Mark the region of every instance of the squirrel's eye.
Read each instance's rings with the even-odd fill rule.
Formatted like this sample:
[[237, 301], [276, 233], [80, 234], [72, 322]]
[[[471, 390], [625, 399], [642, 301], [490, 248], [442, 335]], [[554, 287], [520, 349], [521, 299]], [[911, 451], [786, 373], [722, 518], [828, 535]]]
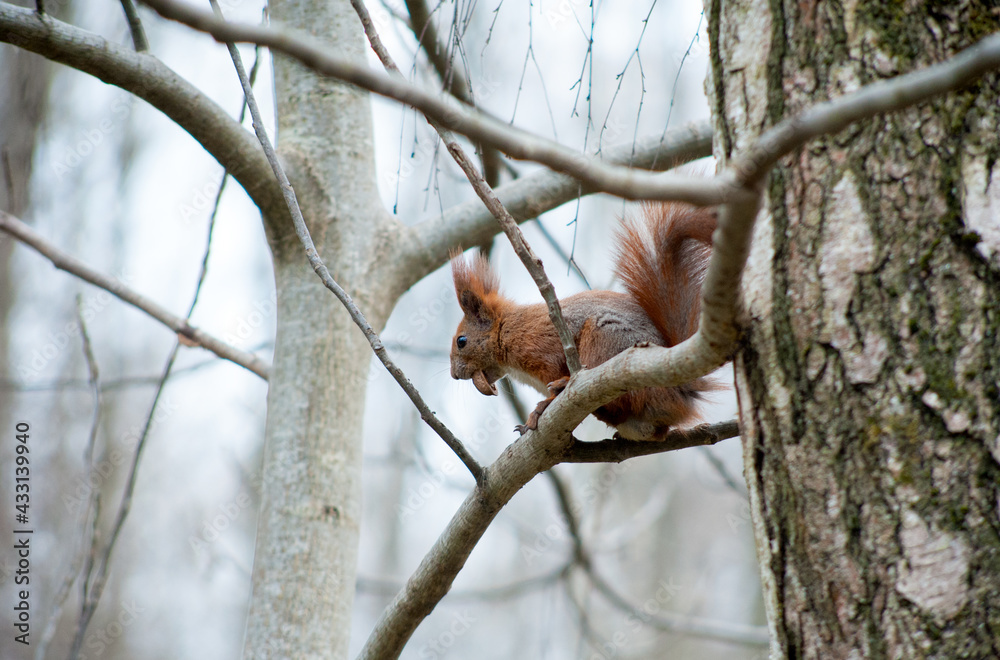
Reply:
[[456, 344], [458, 349], [462, 349], [466, 346], [467, 342], [467, 337], [464, 335], [459, 335], [456, 340]]

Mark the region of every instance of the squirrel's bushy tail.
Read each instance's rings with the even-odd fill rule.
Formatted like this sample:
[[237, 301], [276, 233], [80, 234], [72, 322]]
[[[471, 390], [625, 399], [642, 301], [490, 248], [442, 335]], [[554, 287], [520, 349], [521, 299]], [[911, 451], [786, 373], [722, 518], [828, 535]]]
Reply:
[[668, 346], [673, 346], [694, 334], [699, 322], [702, 284], [711, 252], [712, 236], [717, 224], [716, 210], [669, 202], [647, 202], [642, 205], [640, 217], [623, 220], [619, 233], [619, 246], [615, 270], [629, 293], [641, 306], [663, 336]]

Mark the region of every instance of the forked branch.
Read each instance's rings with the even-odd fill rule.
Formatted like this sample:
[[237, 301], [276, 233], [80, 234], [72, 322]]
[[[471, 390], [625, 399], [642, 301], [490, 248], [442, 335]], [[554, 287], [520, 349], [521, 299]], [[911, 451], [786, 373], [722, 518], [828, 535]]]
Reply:
[[55, 267], [105, 290], [164, 324], [190, 345], [197, 345], [247, 369], [266, 380], [269, 376], [270, 366], [258, 357], [250, 353], [240, 350], [189, 324], [186, 319], [179, 317], [155, 302], [131, 289], [118, 279], [99, 272], [57, 248], [20, 220], [0, 210], [0, 230], [6, 232], [48, 259]]
[[[546, 304], [550, 318], [561, 342], [567, 366], [571, 374], [578, 372], [581, 367], [578, 351], [572, 333], [565, 322], [555, 290], [545, 272], [541, 262], [527, 242], [516, 221], [500, 201], [493, 189], [475, 167], [453, 134], [436, 121], [430, 120], [431, 125], [437, 132], [455, 161], [463, 171], [477, 195], [499, 223], [516, 253], [535, 282]], [[371, 46], [390, 75], [400, 79], [400, 71], [381, 41], [362, 0], [350, 0], [359, 16]]]
[[[317, 250], [303, 216], [294, 191], [267, 135], [251, 84], [238, 50], [233, 43], [226, 43], [242, 86], [247, 106], [251, 114], [255, 132], [275, 177], [279, 183], [297, 235], [305, 250], [306, 258], [324, 285], [337, 297], [366, 338], [375, 354], [403, 390], [420, 413], [421, 417], [447, 444], [469, 470], [479, 485], [484, 480], [484, 470], [459, 440], [436, 416], [410, 381], [390, 357], [380, 338], [351, 297], [332, 276]], [[219, 11], [218, 5], [213, 3], [215, 10]]]

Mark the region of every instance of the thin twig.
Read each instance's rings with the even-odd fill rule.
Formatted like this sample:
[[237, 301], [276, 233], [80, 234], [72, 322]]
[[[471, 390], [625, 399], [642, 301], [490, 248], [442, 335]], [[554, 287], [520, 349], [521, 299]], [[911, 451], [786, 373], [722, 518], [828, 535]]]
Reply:
[[[453, 64], [452, 59], [446, 55], [450, 49], [444, 47], [439, 39], [436, 28], [425, 0], [405, 0], [410, 19], [410, 28], [446, 88], [456, 99], [470, 106], [475, 106], [475, 99], [471, 87], [466, 78]], [[495, 148], [480, 144], [478, 149], [485, 179], [492, 185], [496, 185], [502, 165], [500, 153]]]
[[493, 145], [515, 159], [533, 160], [570, 175], [594, 189], [630, 199], [654, 199], [683, 201], [699, 205], [714, 205], [732, 201], [753, 202], [752, 188], [779, 158], [819, 135], [831, 134], [864, 117], [900, 109], [962, 87], [1000, 65], [1000, 34], [989, 36], [953, 58], [927, 68], [864, 87], [858, 91], [819, 105], [794, 118], [786, 119], [765, 133], [747, 152], [722, 173], [709, 179], [668, 173], [652, 174], [592, 160], [583, 154], [520, 130], [491, 116], [445, 100], [406, 81], [378, 75], [364, 66], [333, 55], [307, 36], [251, 25], [239, 25], [216, 20], [212, 15], [173, 0], [143, 0], [162, 15], [210, 34], [218, 41], [258, 43], [296, 59], [318, 73], [338, 79], [417, 108], [429, 118], [475, 141]]
[[[91, 486], [87, 502], [83, 509], [81, 518], [84, 528], [79, 540], [80, 545], [70, 565], [67, 575], [54, 596], [52, 610], [38, 643], [35, 654], [35, 660], [44, 660], [48, 647], [55, 635], [62, 616], [62, 612], [73, 585], [80, 578], [85, 565], [85, 560], [89, 557], [91, 561], [86, 562], [86, 570], [83, 574], [89, 573], [89, 568], [96, 553], [97, 540], [96, 525], [100, 508], [100, 487]], [[88, 382], [94, 394], [94, 407], [90, 430], [84, 452], [83, 463], [84, 467], [90, 474], [94, 473], [95, 467], [93, 459], [103, 403], [102, 398], [103, 387], [100, 378], [100, 372], [84, 317], [81, 297], [77, 294], [76, 305], [76, 312], [82, 340], [83, 351], [88, 370]]]
[[125, 15], [133, 42], [134, 47], [137, 52], [147, 52], [149, 49], [149, 44], [137, 10], [132, 0], [121, 0], [121, 4]]
[[335, 55], [319, 45], [309, 36], [275, 28], [225, 22], [183, 3], [167, 0], [143, 0], [146, 4], [165, 17], [207, 33], [220, 42], [258, 43], [299, 61], [319, 74], [334, 78], [414, 107], [447, 129], [465, 135], [475, 142], [493, 146], [514, 158], [542, 163], [557, 171], [569, 174], [594, 191], [606, 192], [630, 199], [671, 199], [703, 205], [716, 205], [729, 198], [746, 198], [746, 194], [732, 177], [704, 178], [667, 173], [653, 174], [618, 165], [609, 165], [590, 156], [515, 127], [488, 114], [442, 97], [440, 93], [425, 90], [402, 79], [376, 73], [364, 65]]
[[[234, 43], [226, 43], [237, 71], [251, 115], [255, 132], [281, 188], [288, 210], [292, 217], [296, 233], [304, 248], [308, 261], [323, 283], [342, 303], [355, 323], [362, 331], [375, 354], [418, 409], [422, 418], [444, 441], [468, 468], [478, 484], [482, 484], [486, 472], [466, 449], [459, 439], [435, 416], [416, 389], [401, 370], [391, 359], [381, 340], [351, 297], [333, 278], [319, 255], [303, 217], [293, 188], [278, 160], [273, 147], [267, 135], [249, 80], [238, 51]], [[218, 4], [212, 0], [213, 8], [218, 11]]]
[[767, 644], [769, 639], [766, 627], [741, 624], [691, 617], [677, 614], [650, 614], [633, 605], [623, 596], [600, 574], [584, 544], [576, 515], [570, 488], [552, 469], [545, 473], [553, 486], [563, 516], [574, 545], [574, 560], [583, 570], [597, 590], [615, 607], [660, 629], [686, 635], [750, 645]]
[[569, 534], [573, 543], [573, 561], [577, 564], [588, 568], [591, 563], [589, 552], [585, 548], [578, 520], [574, 510], [574, 506], [569, 486], [557, 472], [555, 468], [545, 471], [545, 475], [553, 487]]
[[[517, 223], [501, 202], [494, 191], [480, 174], [453, 135], [437, 121], [428, 119], [438, 133], [455, 161], [463, 171], [479, 197], [498, 221], [512, 246], [533, 279], [546, 303], [550, 318], [561, 341], [567, 365], [571, 375], [577, 373], [581, 367], [578, 353], [572, 333], [564, 320], [555, 290], [545, 272], [541, 262], [525, 239]], [[358, 14], [372, 47], [387, 70], [396, 78], [401, 78], [399, 70], [388, 51], [384, 48], [362, 0], [350, 0]]]
[[200, 346], [221, 357], [245, 368], [267, 381], [270, 366], [256, 356], [236, 348], [191, 325], [184, 319], [175, 315], [156, 303], [131, 289], [118, 279], [102, 274], [57, 248], [15, 217], [0, 210], [0, 229], [7, 232], [45, 257], [57, 268], [76, 276], [114, 295], [123, 301], [141, 310], [162, 323], [184, 338], [187, 344]]
[[156, 57], [110, 41], [97, 34], [58, 20], [50, 15], [42, 17], [31, 10], [0, 2], [0, 40], [88, 74], [106, 83], [115, 85], [146, 101], [186, 131], [237, 179], [264, 215], [282, 219], [287, 213], [278, 186], [255, 138], [215, 101]]
[[562, 246], [542, 222], [539, 216], [534, 218], [535, 224], [539, 231], [559, 258], [567, 264], [569, 270], [577, 275], [581, 282], [588, 291], [592, 289], [588, 279], [574, 258], [564, 250]]
[[140, 460], [152, 427], [159, 400], [164, 390], [181, 343], [176, 340], [170, 353], [144, 423], [143, 430], [137, 444], [118, 511], [110, 533], [108, 542], [93, 570], [87, 572], [89, 588], [85, 587], [85, 597], [81, 609], [81, 613], [71, 647], [70, 658], [78, 657], [86, 631], [99, 603], [107, 582], [111, 557], [131, 508]]
[[740, 483], [738, 479], [731, 474], [721, 459], [713, 454], [711, 450], [704, 446], [699, 448], [701, 454], [709, 463], [730, 490], [743, 498], [748, 498], [748, 493], [746, 487]]
[[[196, 305], [207, 273], [208, 261], [211, 252], [212, 238], [222, 199], [230, 175], [228, 171], [224, 171], [223, 176], [216, 194], [214, 200], [208, 223], [206, 248], [203, 255], [196, 291], [191, 303], [187, 317], [190, 318]], [[256, 46], [255, 55], [249, 76], [250, 86], [254, 84], [261, 60], [260, 56], [261, 46]], [[241, 105], [238, 118], [239, 124], [243, 123], [248, 108], [245, 102]]]
[[554, 287], [545, 273], [542, 263], [525, 239], [517, 223], [473, 165], [451, 133], [439, 128], [441, 136], [453, 158], [464, 172], [478, 195], [500, 223], [514, 250], [534, 281], [546, 304], [549, 315], [560, 339], [569, 373], [573, 375], [580, 371], [581, 365], [578, 352], [573, 335], [563, 317], [561, 309]]
[[591, 567], [585, 567], [585, 571], [596, 589], [611, 604], [622, 611], [661, 630], [718, 641], [725, 641], [741, 645], [756, 646], [767, 645], [769, 641], [768, 627], [721, 621], [672, 613], [661, 613], [651, 614], [633, 604], [618, 592], [607, 580]]
[[[78, 657], [80, 647], [91, 619], [99, 603], [108, 579], [110, 560], [125, 522], [130, 512], [139, 467], [143, 451], [153, 424], [159, 401], [172, 372], [182, 342], [179, 336], [168, 356], [135, 450], [123, 494], [108, 542], [94, 570], [89, 565], [85, 575], [85, 583], [80, 617], [72, 645], [71, 658]], [[184, 323], [189, 320], [195, 309], [207, 275], [207, 265], [212, 246], [214, 223], [225, 182], [224, 176], [216, 196], [216, 203], [212, 211], [198, 279]]]

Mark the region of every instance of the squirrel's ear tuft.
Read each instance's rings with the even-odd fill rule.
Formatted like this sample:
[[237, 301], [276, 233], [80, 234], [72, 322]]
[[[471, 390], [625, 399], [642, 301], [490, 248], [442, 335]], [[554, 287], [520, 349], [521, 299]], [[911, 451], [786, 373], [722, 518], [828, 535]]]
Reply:
[[467, 262], [460, 252], [456, 250], [452, 252], [452, 270], [455, 287], [460, 299], [462, 291], [471, 291], [481, 296], [499, 293], [499, 278], [490, 265], [487, 259], [479, 255], [475, 256], [471, 263]]
[[469, 319], [481, 324], [491, 323], [493, 314], [489, 308], [488, 298], [497, 294], [499, 290], [499, 279], [487, 260], [481, 256], [474, 257], [471, 263], [467, 262], [460, 252], [452, 251], [452, 271], [457, 296], [464, 313]]

